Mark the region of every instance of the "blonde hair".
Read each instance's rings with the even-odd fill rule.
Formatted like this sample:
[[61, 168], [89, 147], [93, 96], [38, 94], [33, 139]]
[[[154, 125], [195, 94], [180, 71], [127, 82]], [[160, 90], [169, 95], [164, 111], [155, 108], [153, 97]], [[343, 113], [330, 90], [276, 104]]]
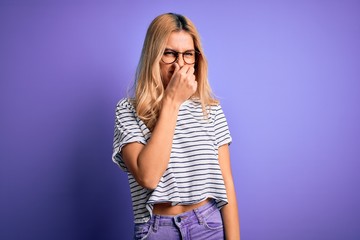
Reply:
[[190, 34], [193, 38], [195, 49], [200, 53], [195, 66], [195, 75], [197, 82], [197, 89], [193, 97], [198, 99], [201, 103], [205, 118], [207, 115], [206, 106], [218, 104], [218, 102], [213, 96], [208, 80], [208, 65], [201, 45], [199, 33], [194, 25], [189, 19], [184, 16], [172, 13], [167, 13], [159, 16], [153, 20], [148, 28], [143, 46], [140, 60], [136, 71], [135, 96], [132, 100], [138, 116], [146, 125], [152, 131], [155, 126], [157, 120], [160, 112], [165, 89], [162, 82], [160, 71], [160, 62], [166, 46], [170, 34], [175, 31], [184, 31]]

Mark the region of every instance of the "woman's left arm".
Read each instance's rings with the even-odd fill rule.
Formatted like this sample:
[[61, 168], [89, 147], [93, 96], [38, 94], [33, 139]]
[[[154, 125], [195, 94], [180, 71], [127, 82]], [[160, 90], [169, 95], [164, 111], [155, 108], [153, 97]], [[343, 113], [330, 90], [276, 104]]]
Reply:
[[224, 179], [227, 195], [228, 200], [228, 204], [224, 206], [221, 210], [224, 225], [225, 237], [226, 240], [240, 240], [240, 225], [238, 213], [238, 209], [235, 190], [232, 174], [230, 160], [230, 155], [228, 143], [219, 147], [218, 152], [219, 162], [222, 174]]

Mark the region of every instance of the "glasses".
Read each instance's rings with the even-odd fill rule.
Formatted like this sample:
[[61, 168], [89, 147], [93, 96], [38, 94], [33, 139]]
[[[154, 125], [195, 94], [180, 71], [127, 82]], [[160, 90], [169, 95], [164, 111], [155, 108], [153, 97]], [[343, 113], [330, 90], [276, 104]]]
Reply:
[[189, 64], [194, 64], [197, 60], [199, 54], [201, 53], [195, 50], [188, 50], [184, 52], [178, 52], [173, 50], [167, 49], [166, 49], [163, 54], [162, 58], [161, 59], [164, 63], [169, 64], [171, 64], [177, 61], [180, 54], [181, 54], [185, 63], [191, 65]]

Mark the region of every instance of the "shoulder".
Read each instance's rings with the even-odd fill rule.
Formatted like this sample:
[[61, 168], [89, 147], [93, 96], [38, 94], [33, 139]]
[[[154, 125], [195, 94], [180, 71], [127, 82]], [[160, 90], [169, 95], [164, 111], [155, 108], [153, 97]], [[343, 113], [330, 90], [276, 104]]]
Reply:
[[208, 108], [208, 112], [210, 116], [210, 118], [214, 119], [215, 121], [216, 122], [225, 120], [226, 122], [226, 117], [222, 107], [220, 103], [215, 103], [217, 104], [211, 105]]
[[130, 118], [132, 119], [137, 118], [136, 110], [133, 103], [132, 99], [128, 98], [122, 98], [116, 105], [115, 114], [117, 119], [126, 118]]
[[120, 99], [116, 105], [116, 111], [119, 112], [119, 111], [122, 112], [135, 112], [135, 108], [131, 99], [129, 98], [122, 98], [121, 101]]
[[220, 102], [218, 102], [213, 104], [207, 105], [207, 107], [208, 111], [212, 114], [216, 115], [220, 112], [222, 112], [222, 108]]

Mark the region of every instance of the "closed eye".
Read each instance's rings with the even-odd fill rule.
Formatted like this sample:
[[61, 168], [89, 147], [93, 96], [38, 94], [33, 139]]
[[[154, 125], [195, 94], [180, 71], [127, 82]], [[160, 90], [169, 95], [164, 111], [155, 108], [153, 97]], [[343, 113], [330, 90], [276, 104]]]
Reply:
[[184, 53], [185, 56], [189, 56], [190, 57], [194, 56], [195, 52], [194, 54], [194, 51], [188, 51]]
[[177, 55], [177, 53], [173, 51], [165, 51], [164, 54], [166, 56], [172, 57], [176, 57]]

